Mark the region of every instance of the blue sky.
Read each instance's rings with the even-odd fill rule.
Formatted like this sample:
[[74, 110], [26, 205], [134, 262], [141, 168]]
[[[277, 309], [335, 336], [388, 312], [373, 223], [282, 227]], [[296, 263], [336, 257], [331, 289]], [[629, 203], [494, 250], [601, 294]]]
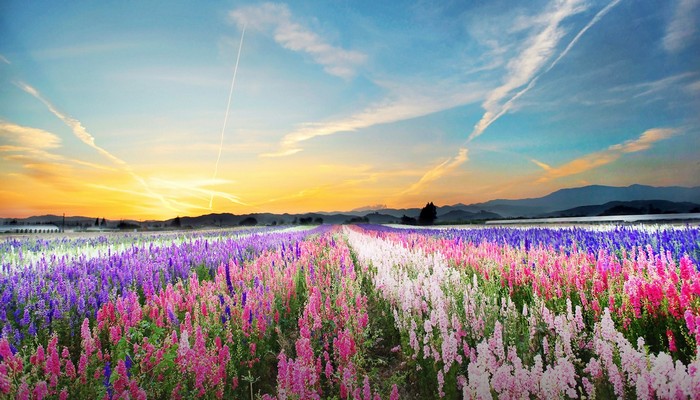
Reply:
[[[0, 170], [4, 184], [0, 192], [0, 215], [19, 216], [50, 212], [144, 218], [224, 212], [349, 210], [370, 205], [413, 207], [432, 201], [439, 205], [544, 195], [560, 188], [595, 184], [700, 185], [700, 30], [700, 0], [674, 0], [661, 2], [558, 0], [554, 1], [392, 2], [304, 2], [282, 3], [234, 2], [80, 2], [4, 1], [0, 7]], [[225, 128], [228, 98], [237, 58], [238, 66]]]

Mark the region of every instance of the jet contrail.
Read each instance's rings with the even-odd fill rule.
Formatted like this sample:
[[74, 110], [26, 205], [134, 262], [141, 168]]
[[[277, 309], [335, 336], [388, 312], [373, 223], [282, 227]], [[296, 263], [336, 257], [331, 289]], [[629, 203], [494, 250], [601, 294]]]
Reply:
[[[220, 144], [214, 172], [213, 179], [216, 179], [218, 171], [218, 167], [222, 151], [223, 146], [224, 134], [226, 127], [229, 114], [232, 95], [233, 90], [235, 83], [241, 52], [244, 37], [246, 28], [246, 24], [243, 27], [238, 51], [232, 80], [229, 93], [225, 116], [221, 133], [220, 140]], [[210, 199], [209, 205], [209, 209], [213, 209], [212, 208], [214, 193], [212, 193]]]

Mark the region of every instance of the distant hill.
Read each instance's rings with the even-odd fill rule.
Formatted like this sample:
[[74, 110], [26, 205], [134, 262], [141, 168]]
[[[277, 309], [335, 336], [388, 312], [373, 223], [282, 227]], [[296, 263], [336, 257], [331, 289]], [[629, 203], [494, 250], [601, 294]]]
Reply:
[[[461, 203], [438, 207], [438, 223], [454, 223], [507, 218], [513, 218], [647, 214], [654, 210], [660, 213], [673, 213], [700, 212], [696, 209], [700, 203], [700, 187], [656, 187], [641, 185], [633, 185], [626, 187], [593, 185], [585, 187], [562, 189], [542, 197], [522, 199], [500, 199], [467, 205]], [[417, 219], [421, 208], [390, 209], [379, 203], [373, 211], [372, 206], [364, 207], [347, 212], [326, 212], [291, 214], [256, 213], [239, 215], [228, 213], [218, 213], [192, 217], [180, 216], [180, 226], [194, 228], [239, 226], [242, 221], [254, 218], [257, 225], [284, 225], [304, 223], [322, 223], [336, 224], [350, 222], [397, 223], [404, 215]], [[51, 223], [61, 225], [64, 217], [55, 215], [45, 215], [20, 219], [0, 218], [0, 223], [36, 224]], [[138, 225], [144, 228], [165, 228], [173, 226], [173, 219], [162, 221], [107, 220], [107, 228], [117, 227], [120, 222]], [[66, 217], [66, 227], [88, 227], [94, 225], [95, 217], [78, 217]]]
[[544, 214], [583, 206], [604, 204], [614, 201], [661, 200], [676, 202], [683, 202], [700, 203], [700, 187], [656, 187], [641, 185], [633, 185], [626, 187], [618, 187], [594, 185], [577, 188], [561, 189], [543, 197], [515, 200], [501, 199], [465, 206], [464, 209], [470, 211], [484, 210], [494, 212], [507, 217], [533, 217]]
[[[439, 214], [437, 219], [437, 223], [455, 223], [475, 221], [481, 221], [497, 219], [503, 218], [498, 214], [482, 210], [478, 212], [474, 212], [466, 211], [458, 209], [453, 209], [443, 214]], [[441, 210], [445, 207], [441, 207], [440, 210]]]
[[[502, 218], [535, 217], [583, 206], [595, 206], [615, 201], [660, 200], [674, 202], [687, 202], [700, 204], [700, 187], [657, 187], [641, 185], [633, 185], [626, 187], [618, 187], [597, 185], [585, 186], [585, 187], [562, 189], [542, 197], [522, 199], [497, 199], [481, 203], [448, 205], [438, 207], [438, 218], [455, 210], [473, 213], [490, 212], [498, 215], [495, 219]], [[418, 217], [421, 208], [398, 209], [382, 208], [379, 212], [400, 218], [403, 214], [412, 217]]]
[[700, 204], [687, 202], [674, 202], [662, 200], [637, 200], [635, 201], [618, 201], [608, 202], [604, 204], [584, 206], [543, 214], [538, 217], [578, 217], [601, 216], [627, 215], [663, 214], [686, 213], [700, 213]]

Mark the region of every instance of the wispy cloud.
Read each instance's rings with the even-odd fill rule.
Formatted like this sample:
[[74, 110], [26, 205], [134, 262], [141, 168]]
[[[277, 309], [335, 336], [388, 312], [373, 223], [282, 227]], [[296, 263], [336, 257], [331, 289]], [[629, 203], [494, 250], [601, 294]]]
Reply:
[[128, 168], [127, 163], [96, 144], [95, 139], [82, 125], [79, 121], [66, 115], [61, 112], [50, 102], [45, 98], [33, 87], [23, 82], [16, 82], [17, 86], [24, 91], [42, 102], [49, 110], [53, 114], [69, 127], [77, 138], [84, 143], [96, 150], [101, 154], [116, 164]]
[[34, 87], [22, 82], [16, 82], [17, 86], [43, 103], [49, 110], [53, 114], [69, 127], [77, 138], [90, 147], [94, 149], [120, 167], [137, 181], [139, 182], [149, 195], [160, 200], [163, 205], [174, 211], [179, 211], [168, 199], [161, 195], [152, 191], [148, 184], [140, 175], [136, 174], [130, 166], [124, 161], [95, 143], [95, 139], [83, 126], [80, 121], [64, 114], [57, 109], [54, 105], [45, 98]]
[[401, 193], [401, 195], [421, 192], [426, 185], [441, 178], [441, 177], [450, 173], [466, 162], [468, 159], [468, 149], [464, 148], [461, 148], [455, 157], [448, 159], [429, 170], [415, 183]]
[[573, 47], [585, 33], [587, 31], [603, 17], [614, 7], [619, 4], [621, 0], [613, 0], [596, 14], [576, 35], [569, 43], [563, 51], [559, 55], [550, 65], [545, 71], [545, 73], [551, 70], [562, 58], [566, 56]]
[[6, 121], [0, 120], [0, 139], [5, 143], [11, 143], [21, 148], [38, 149], [51, 149], [60, 147], [61, 143], [61, 139], [56, 135], [45, 130], [18, 125]]
[[550, 171], [552, 168], [551, 166], [538, 160], [534, 159], [530, 159], [530, 161], [546, 171]]
[[[239, 197], [222, 191], [210, 189], [209, 188], [226, 184], [230, 184], [234, 181], [217, 178], [197, 180], [189, 180], [177, 181], [155, 178], [150, 180], [151, 185], [155, 188], [161, 190], [169, 190], [174, 192], [174, 195], [184, 192], [188, 192], [204, 200], [214, 198], [212, 197], [222, 198], [236, 204], [243, 205], [247, 205]], [[206, 209], [199, 206], [197, 208]], [[211, 209], [211, 205], [207, 209]]]
[[678, 129], [664, 128], [654, 128], [643, 132], [638, 138], [629, 140], [619, 144], [611, 145], [605, 150], [589, 154], [569, 162], [559, 167], [546, 169], [546, 173], [536, 182], [543, 183], [556, 179], [582, 173], [616, 161], [625, 154], [643, 151], [648, 149], [656, 142], [667, 139], [680, 133]]
[[67, 157], [53, 152], [61, 147], [61, 141], [60, 137], [50, 132], [41, 129], [24, 126], [16, 124], [6, 121], [0, 120], [0, 152], [5, 154], [2, 158], [28, 163], [45, 162], [49, 161], [63, 163], [70, 163], [95, 169], [114, 171], [114, 168], [77, 159]]
[[347, 50], [333, 46], [325, 41], [322, 37], [295, 21], [287, 5], [276, 3], [262, 3], [264, 4], [240, 7], [230, 12], [230, 16], [239, 27], [247, 26], [252, 29], [271, 34], [276, 42], [285, 48], [310, 55], [315, 62], [323, 66], [327, 73], [344, 78], [349, 78], [355, 75], [357, 67], [365, 62], [367, 56], [359, 51]]
[[484, 101], [483, 106], [486, 111], [479, 122], [475, 126], [468, 139], [470, 141], [482, 134], [486, 128], [508, 111], [513, 99], [522, 95], [524, 91], [519, 92], [508, 101], [503, 102], [514, 90], [528, 84], [533, 85], [532, 80], [554, 52], [564, 32], [560, 25], [562, 21], [568, 17], [586, 9], [580, 0], [569, 0], [556, 3], [554, 9], [537, 18], [544, 21], [542, 30], [527, 39], [525, 48], [514, 58], [508, 64], [508, 70], [509, 74], [502, 85], [493, 90]]
[[700, 4], [700, 0], [677, 0], [675, 11], [672, 18], [667, 25], [665, 36], [663, 37], [662, 44], [665, 50], [670, 53], [677, 53], [683, 50], [690, 42], [697, 28], [697, 14], [696, 9]]
[[[535, 19], [544, 21], [542, 30], [527, 40], [527, 47], [515, 58], [510, 61], [508, 65], [509, 74], [505, 83], [492, 91], [482, 105], [486, 111], [469, 136], [468, 142], [479, 136], [494, 122], [510, 110], [514, 102], [534, 87], [541, 75], [548, 72], [564, 58], [585, 33], [622, 0], [613, 0], [596, 14], [574, 37], [544, 71], [541, 70], [555, 52], [560, 39], [564, 36], [565, 32], [560, 26], [563, 20], [586, 9], [586, 5], [578, 0], [558, 2], [554, 10]], [[511, 95], [517, 88], [521, 89]]]
[[331, 135], [343, 132], [351, 132], [377, 125], [395, 122], [423, 116], [477, 101], [483, 95], [484, 91], [481, 87], [475, 84], [469, 85], [459, 85], [447, 88], [440, 85], [430, 88], [418, 85], [412, 88], [406, 86], [392, 85], [388, 88], [391, 93], [387, 98], [380, 102], [372, 105], [357, 113], [347, 117], [325, 122], [304, 123], [294, 131], [284, 136], [282, 140], [278, 151], [260, 154], [264, 157], [271, 157], [292, 155], [301, 151], [300, 143], [316, 137]]
[[[560, 40], [566, 34], [560, 25], [564, 19], [586, 10], [586, 5], [580, 0], [557, 1], [553, 9], [532, 19], [536, 26], [542, 26], [541, 30], [526, 40], [527, 46], [514, 58], [508, 64], [508, 75], [504, 84], [491, 91], [482, 105], [486, 111], [469, 136], [467, 142], [471, 141], [482, 134], [491, 124], [511, 109], [515, 101], [517, 100], [534, 86], [541, 75], [552, 69], [571, 49], [586, 31], [596, 23], [616, 5], [621, 0], [614, 0], [596, 14], [574, 37], [565, 48], [549, 65], [544, 71], [540, 72], [554, 53]], [[404, 193], [419, 191], [425, 184], [438, 178], [450, 172], [460, 165], [467, 161], [466, 148], [462, 147], [452, 161], [447, 161], [431, 169], [417, 182], [407, 189]], [[547, 171], [552, 170], [551, 166], [536, 160], [530, 160]]]
[[695, 81], [688, 84], [684, 87], [684, 90], [692, 94], [696, 94], [700, 93], [700, 80], [696, 81]]
[[96, 54], [101, 54], [132, 49], [146, 44], [142, 37], [137, 41], [104, 42], [94, 43], [83, 43], [62, 47], [38, 49], [31, 52], [31, 56], [36, 59], [47, 60], [67, 59], [68, 58], [74, 59], [80, 57]]
[[699, 74], [695, 72], [684, 72], [686, 73], [681, 73], [656, 80], [615, 87], [609, 90], [612, 92], [622, 92], [629, 96], [636, 98], [658, 93], [672, 88], [677, 90], [677, 85], [688, 81]]
[[6, 64], [11, 64], [11, 63], [4, 55], [0, 54], [0, 62], [2, 62]]

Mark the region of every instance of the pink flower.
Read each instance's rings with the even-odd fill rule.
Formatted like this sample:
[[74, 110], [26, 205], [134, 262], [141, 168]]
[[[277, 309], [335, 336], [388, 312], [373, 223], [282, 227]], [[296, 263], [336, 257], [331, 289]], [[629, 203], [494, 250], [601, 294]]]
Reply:
[[668, 339], [669, 345], [669, 351], [674, 352], [678, 351], [677, 350], [677, 349], [674, 336], [673, 333], [673, 331], [669, 329], [667, 329], [666, 334]]
[[39, 345], [37, 349], [35, 354], [30, 357], [30, 361], [32, 365], [36, 365], [37, 366], [43, 363], [45, 359], [45, 355], [43, 346]]
[[52, 374], [56, 376], [60, 375], [60, 361], [57, 349], [58, 336], [53, 335], [50, 341], [48, 346], [48, 350], [47, 361], [45, 365], [45, 372], [48, 374]]
[[399, 398], [398, 388], [396, 384], [394, 384], [393, 383], [392, 388], [390, 395], [390, 400], [398, 400]]
[[37, 400], [42, 400], [44, 397], [48, 395], [48, 390], [47, 385], [45, 381], [41, 381], [36, 384], [33, 392], [34, 396]]

